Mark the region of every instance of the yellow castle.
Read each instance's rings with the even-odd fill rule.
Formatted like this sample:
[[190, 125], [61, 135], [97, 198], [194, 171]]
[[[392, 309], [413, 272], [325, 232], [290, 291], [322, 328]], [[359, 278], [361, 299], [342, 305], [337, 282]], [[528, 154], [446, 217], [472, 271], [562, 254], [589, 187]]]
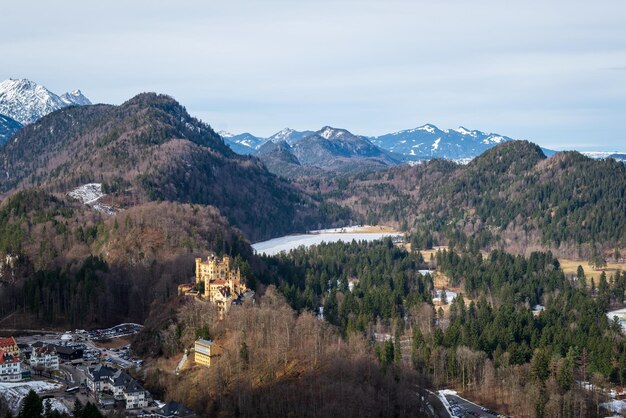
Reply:
[[206, 300], [213, 303], [217, 306], [221, 317], [229, 308], [231, 304], [250, 290], [242, 283], [241, 273], [238, 267], [233, 265], [232, 259], [227, 255], [221, 258], [218, 257], [214, 254], [210, 254], [205, 261], [201, 258], [195, 258], [196, 267], [195, 284], [183, 284], [178, 286], [179, 294], [184, 295], [188, 295], [201, 296]]

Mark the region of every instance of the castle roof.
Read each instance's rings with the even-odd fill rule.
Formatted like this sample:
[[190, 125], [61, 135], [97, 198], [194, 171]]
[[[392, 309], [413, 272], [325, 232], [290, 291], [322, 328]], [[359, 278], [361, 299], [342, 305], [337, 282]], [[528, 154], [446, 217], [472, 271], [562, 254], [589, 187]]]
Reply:
[[12, 336], [10, 337], [0, 338], [0, 348], [7, 347], [12, 347], [17, 345], [16, 340]]
[[154, 411], [157, 416], [166, 417], [182, 417], [193, 416], [194, 412], [183, 405], [175, 401], [171, 401], [161, 408]]
[[34, 352], [38, 355], [52, 354], [56, 354], [56, 351], [52, 345], [47, 345], [49, 346], [40, 346], [42, 347], [35, 348]]
[[20, 361], [18, 358], [10, 354], [3, 350], [0, 350], [0, 365], [4, 364], [15, 363], [19, 363]]

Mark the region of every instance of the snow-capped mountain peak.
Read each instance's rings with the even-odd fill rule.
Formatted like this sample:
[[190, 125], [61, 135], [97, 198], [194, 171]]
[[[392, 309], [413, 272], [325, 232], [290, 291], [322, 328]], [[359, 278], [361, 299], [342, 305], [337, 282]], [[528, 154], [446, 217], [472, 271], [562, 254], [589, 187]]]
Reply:
[[478, 136], [477, 135], [477, 131], [471, 131], [467, 129], [462, 126], [460, 126], [456, 129], [453, 129], [451, 130], [459, 133], [462, 135], [468, 135], [474, 137]]
[[350, 133], [344, 129], [340, 129], [331, 127], [329, 126], [325, 126], [316, 133], [323, 138], [330, 140], [340, 138]]
[[71, 92], [68, 92], [60, 96], [61, 100], [63, 100], [66, 104], [71, 105], [79, 105], [77, 106], [92, 105], [91, 101], [83, 95], [81, 91], [77, 89]]
[[414, 160], [437, 158], [460, 160], [470, 159], [480, 154], [492, 146], [512, 139], [497, 134], [487, 133], [475, 130], [471, 130], [461, 126], [455, 129], [441, 130], [430, 123], [416, 128], [397, 132], [373, 138], [372, 142], [389, 151], [403, 155], [409, 159]]
[[295, 131], [295, 130], [289, 128], [285, 128], [280, 131], [274, 134], [268, 138], [268, 140], [277, 143], [282, 141], [286, 141]]
[[299, 131], [289, 128], [285, 128], [280, 131], [270, 136], [267, 140], [273, 142], [278, 143], [282, 141], [286, 141], [289, 145], [293, 145], [303, 138], [314, 133], [311, 131]]
[[34, 122], [40, 118], [54, 111], [70, 105], [79, 105], [90, 104], [90, 101], [78, 90], [71, 93], [66, 93], [63, 98], [50, 91], [45, 87], [37, 83], [27, 79], [9, 79], [0, 83], [0, 114], [4, 114], [21, 123], [26, 124]]
[[416, 130], [418, 130], [425, 131], [431, 133], [435, 133], [436, 129], [437, 131], [438, 129], [436, 126], [428, 124], [416, 128]]

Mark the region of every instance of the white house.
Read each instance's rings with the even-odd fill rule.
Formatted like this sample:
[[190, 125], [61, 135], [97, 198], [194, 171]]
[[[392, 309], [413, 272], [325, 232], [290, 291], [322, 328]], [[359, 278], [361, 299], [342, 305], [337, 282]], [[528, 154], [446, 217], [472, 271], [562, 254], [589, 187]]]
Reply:
[[7, 382], [13, 382], [21, 380], [22, 377], [21, 372], [21, 362], [19, 358], [6, 352], [7, 351], [0, 350], [0, 381]]
[[59, 357], [54, 348], [50, 346], [42, 346], [33, 350], [30, 359], [30, 363], [31, 367], [35, 368], [39, 368], [50, 371], [54, 371], [59, 370]]

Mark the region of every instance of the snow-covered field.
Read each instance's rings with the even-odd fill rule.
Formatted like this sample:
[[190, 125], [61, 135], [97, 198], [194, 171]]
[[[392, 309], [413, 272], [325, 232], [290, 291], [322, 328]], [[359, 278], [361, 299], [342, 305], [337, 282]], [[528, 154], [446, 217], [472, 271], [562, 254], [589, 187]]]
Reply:
[[352, 226], [336, 228], [309, 231], [309, 234], [318, 234], [341, 233], [372, 233], [378, 229], [379, 230], [384, 231], [384, 227], [380, 227], [368, 225], [355, 225], [357, 226]]
[[252, 244], [254, 251], [260, 254], [265, 254], [270, 256], [289, 251], [303, 246], [307, 248], [311, 246], [320, 244], [324, 242], [328, 243], [337, 241], [350, 242], [353, 240], [360, 241], [373, 241], [388, 237], [400, 236], [400, 233], [385, 232], [379, 233], [371, 233], [365, 232], [361, 233], [355, 232], [323, 232], [328, 230], [322, 230], [312, 234], [290, 235]]
[[[0, 383], [0, 396], [4, 397], [12, 411], [17, 412], [21, 399], [25, 397], [31, 389], [38, 393], [59, 389], [61, 385], [57, 383], [45, 381], [27, 381], [25, 382], [13, 382], [15, 383], [3, 382]], [[67, 410], [64, 405], [64, 410], [59, 409], [60, 412]], [[52, 403], [53, 409], [57, 402], [59, 401]]]
[[[446, 301], [449, 303], [453, 301], [458, 295], [457, 293], [449, 290], [445, 290], [446, 296]], [[436, 289], [435, 292], [435, 296], [432, 301], [441, 301], [441, 297], [442, 295], [443, 289]]]
[[102, 183], [88, 183], [77, 188], [69, 192], [68, 196], [76, 199], [100, 212], [111, 214], [115, 213], [115, 209], [109, 206], [100, 203], [97, 201], [105, 195], [102, 191]]

